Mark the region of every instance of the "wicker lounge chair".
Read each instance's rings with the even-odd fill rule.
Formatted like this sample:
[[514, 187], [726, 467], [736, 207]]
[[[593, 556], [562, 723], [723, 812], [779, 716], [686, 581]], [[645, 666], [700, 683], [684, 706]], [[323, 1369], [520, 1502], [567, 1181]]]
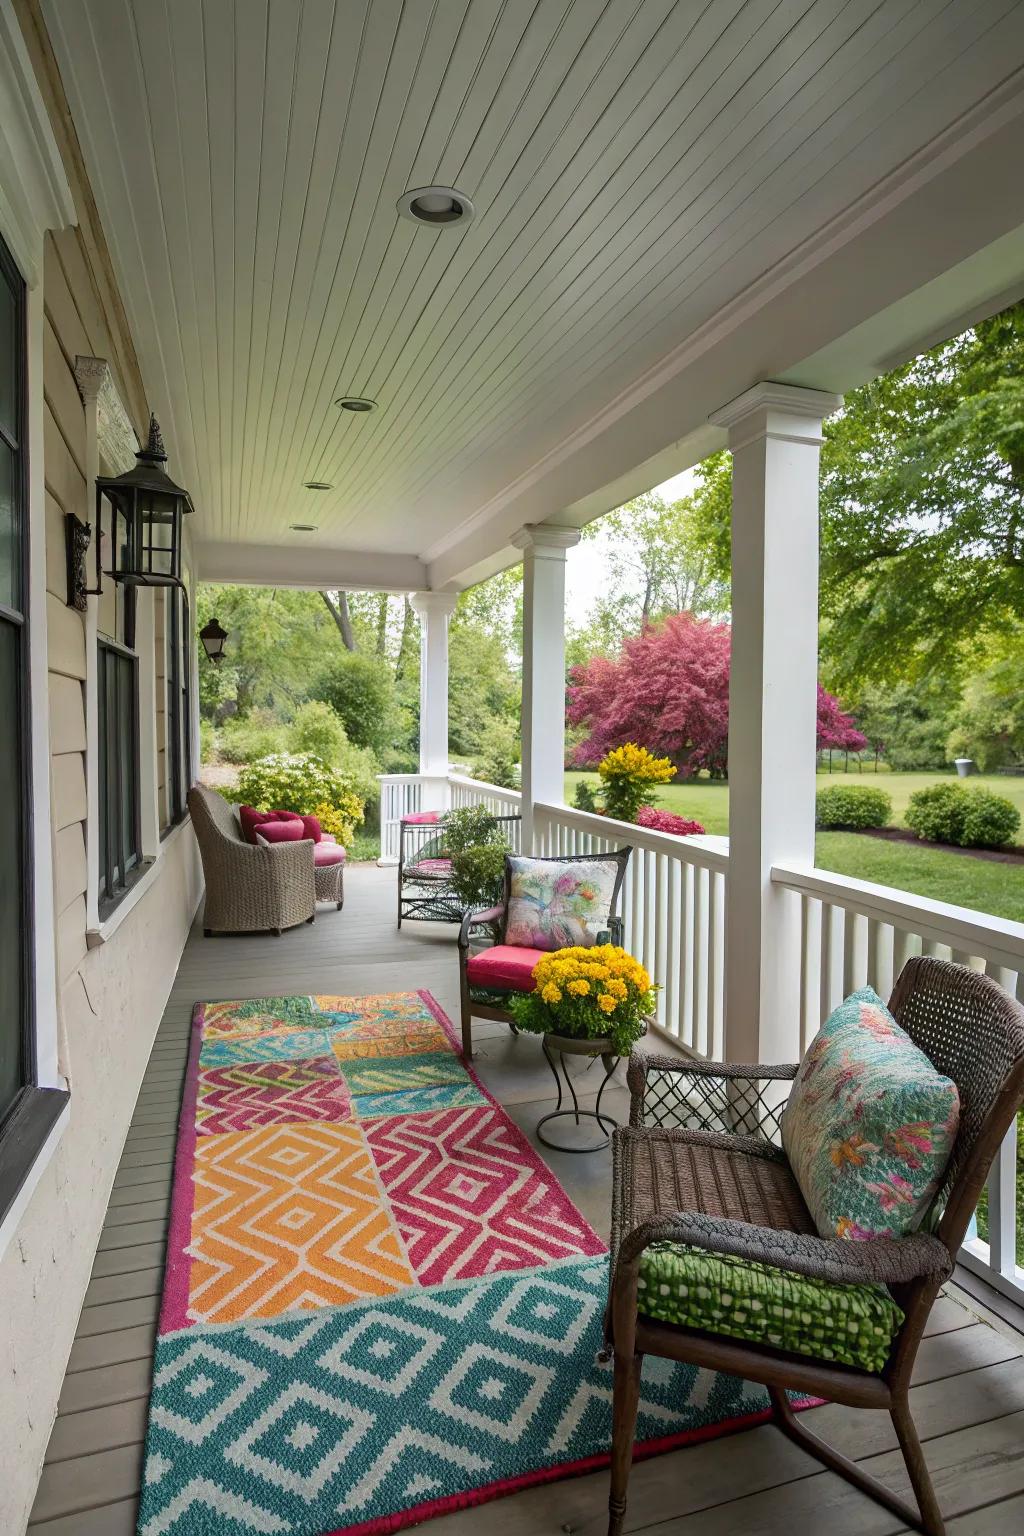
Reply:
[[[768, 1386], [776, 1425], [802, 1448], [926, 1536], [943, 1536], [944, 1523], [910, 1412], [908, 1393], [915, 1357], [933, 1301], [951, 1272], [996, 1152], [1024, 1098], [1024, 1011], [992, 979], [957, 965], [923, 957], [907, 963], [888, 1004], [894, 1017], [940, 1072], [957, 1082], [961, 1106], [959, 1130], [936, 1207], [941, 1213], [935, 1233], [849, 1242], [819, 1237], [779, 1142], [781, 1092], [764, 1086], [793, 1079], [796, 1066], [737, 1066], [634, 1055], [630, 1063], [631, 1125], [615, 1134], [611, 1289], [607, 1331], [614, 1350], [614, 1414], [609, 1536], [622, 1532], [642, 1363], [645, 1353], [725, 1372]], [[880, 1371], [870, 1371], [645, 1316], [638, 1305], [640, 1260], [649, 1244], [672, 1242], [715, 1255], [729, 1255], [838, 1285], [882, 1285], [905, 1315]], [[916, 1509], [805, 1428], [793, 1413], [787, 1390], [890, 1413], [916, 1500]]]
[[206, 888], [204, 926], [206, 936], [223, 933], [269, 931], [279, 935], [285, 929], [314, 919], [317, 896], [314, 877], [313, 841], [305, 840], [260, 847], [245, 842], [235, 809], [217, 793], [199, 784], [189, 790], [188, 804], [201, 855]]

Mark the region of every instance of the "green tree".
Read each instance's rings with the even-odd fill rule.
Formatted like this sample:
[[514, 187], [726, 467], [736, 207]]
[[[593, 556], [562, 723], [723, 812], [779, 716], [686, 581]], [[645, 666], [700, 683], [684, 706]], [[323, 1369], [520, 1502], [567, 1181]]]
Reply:
[[394, 748], [399, 733], [392, 676], [387, 666], [378, 656], [356, 652], [342, 652], [316, 675], [309, 690], [310, 696], [330, 704], [341, 720], [349, 741], [358, 747], [369, 747], [384, 761]]
[[843, 412], [826, 424], [822, 463], [822, 608], [830, 621], [825, 642], [828, 653], [842, 657], [848, 683], [858, 677], [887, 680], [949, 669], [951, 657], [963, 668], [971, 662], [970, 643], [987, 634], [1010, 631], [1024, 613], [1024, 303], [1019, 303], [849, 395]]
[[1023, 628], [994, 641], [980, 670], [968, 681], [961, 700], [955, 711], [947, 746], [948, 756], [972, 758], [983, 772], [991, 772], [1009, 764], [1024, 761], [1024, 632]]
[[255, 708], [269, 709], [284, 719], [307, 695], [309, 677], [341, 642], [318, 593], [291, 589], [208, 585], [200, 585], [197, 596], [197, 623], [200, 628], [215, 615], [229, 634], [224, 661], [212, 664], [201, 649], [199, 656], [200, 706], [207, 718], [236, 712], [243, 715]]

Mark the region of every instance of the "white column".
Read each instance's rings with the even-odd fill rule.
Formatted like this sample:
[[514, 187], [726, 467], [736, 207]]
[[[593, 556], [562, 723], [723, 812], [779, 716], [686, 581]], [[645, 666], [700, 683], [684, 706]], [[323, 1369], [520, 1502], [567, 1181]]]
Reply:
[[564, 615], [566, 551], [579, 542], [580, 534], [576, 529], [541, 524], [525, 526], [511, 540], [524, 553], [522, 708], [521, 712], [523, 849], [534, 850], [534, 803], [539, 802], [562, 804], [564, 797], [565, 709], [565, 652]]
[[711, 421], [728, 429], [733, 461], [732, 561], [732, 634], [729, 745], [730, 839], [726, 932], [725, 1043], [727, 1059], [750, 1062], [795, 1059], [799, 1054], [799, 900], [773, 887], [770, 869], [780, 858], [813, 864], [818, 600], [818, 477], [822, 419], [841, 404], [841, 398], [826, 392], [762, 382], [711, 416]]
[[421, 804], [424, 810], [443, 810], [447, 808], [447, 778], [449, 766], [448, 735], [448, 625], [457, 601], [455, 592], [416, 592], [411, 599], [411, 605], [421, 624], [420, 674], [419, 771], [423, 779]]

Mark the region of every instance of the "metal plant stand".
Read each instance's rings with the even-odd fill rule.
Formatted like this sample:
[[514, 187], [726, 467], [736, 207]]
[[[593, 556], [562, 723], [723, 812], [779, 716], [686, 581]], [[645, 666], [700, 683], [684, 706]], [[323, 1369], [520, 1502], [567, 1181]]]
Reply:
[[[546, 1147], [565, 1152], [582, 1153], [600, 1150], [608, 1146], [617, 1122], [609, 1116], [601, 1114], [601, 1099], [605, 1088], [612, 1077], [620, 1059], [612, 1049], [612, 1042], [607, 1038], [581, 1039], [544, 1034], [542, 1038], [543, 1053], [555, 1079], [558, 1095], [555, 1109], [541, 1118], [537, 1125], [537, 1137]], [[599, 1056], [605, 1069], [593, 1109], [581, 1109], [575, 1088], [565, 1060], [566, 1055], [584, 1055], [595, 1059]], [[583, 1119], [595, 1120], [604, 1138], [586, 1146], [575, 1146], [565, 1142], [552, 1140], [542, 1129], [548, 1122], [571, 1118], [578, 1127]], [[564, 1108], [563, 1078], [573, 1108]], [[559, 1053], [557, 1065], [552, 1053], [552, 1048]]]

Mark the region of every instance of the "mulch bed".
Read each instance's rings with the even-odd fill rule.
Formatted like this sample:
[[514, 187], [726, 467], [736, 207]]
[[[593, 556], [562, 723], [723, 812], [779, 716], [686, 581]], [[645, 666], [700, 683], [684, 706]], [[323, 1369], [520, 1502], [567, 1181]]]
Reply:
[[944, 851], [985, 861], [1009, 864], [1024, 864], [1024, 847], [1016, 846], [997, 849], [981, 848], [971, 848], [923, 840], [908, 829], [892, 827], [869, 829], [842, 829], [863, 835], [893, 842], [909, 843], [919, 847]]

